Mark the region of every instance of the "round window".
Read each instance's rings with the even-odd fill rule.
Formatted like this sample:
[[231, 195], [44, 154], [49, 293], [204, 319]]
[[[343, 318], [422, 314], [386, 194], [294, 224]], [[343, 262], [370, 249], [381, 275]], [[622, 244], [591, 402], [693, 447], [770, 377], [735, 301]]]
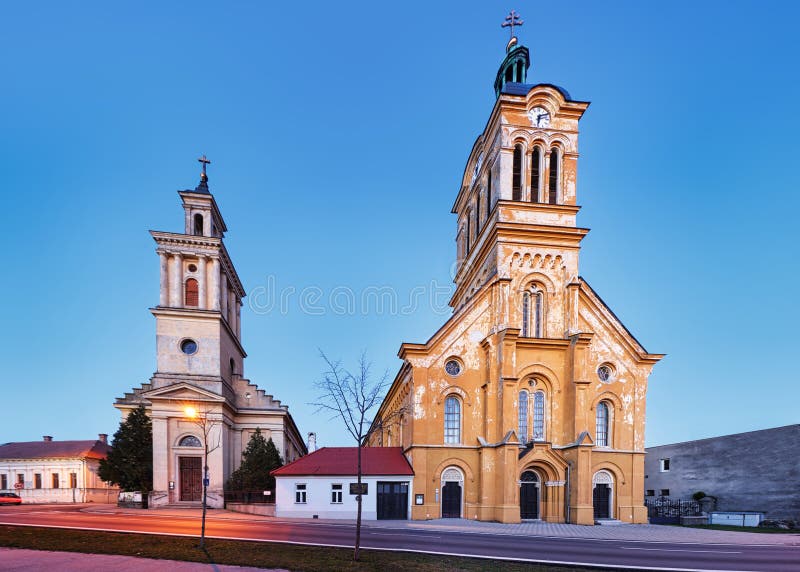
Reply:
[[597, 373], [599, 380], [604, 383], [608, 383], [612, 381], [614, 376], [614, 371], [612, 367], [607, 364], [603, 364], [598, 368]]
[[180, 347], [182, 352], [188, 355], [191, 355], [197, 352], [198, 347], [197, 344], [194, 340], [190, 339], [186, 339], [181, 342]]
[[188, 271], [192, 273], [196, 272], [197, 270], [197, 266], [194, 264], [189, 264], [188, 267]]
[[459, 362], [455, 359], [451, 359], [446, 362], [445, 366], [445, 370], [448, 375], [453, 376], [458, 376], [461, 372], [461, 366]]

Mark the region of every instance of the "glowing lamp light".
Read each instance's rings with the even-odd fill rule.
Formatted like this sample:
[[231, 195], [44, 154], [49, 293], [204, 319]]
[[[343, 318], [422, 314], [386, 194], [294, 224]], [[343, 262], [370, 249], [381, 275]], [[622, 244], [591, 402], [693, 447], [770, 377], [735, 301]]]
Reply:
[[193, 419], [197, 417], [197, 411], [194, 407], [190, 406], [188, 406], [184, 408], [184, 412], [187, 417]]

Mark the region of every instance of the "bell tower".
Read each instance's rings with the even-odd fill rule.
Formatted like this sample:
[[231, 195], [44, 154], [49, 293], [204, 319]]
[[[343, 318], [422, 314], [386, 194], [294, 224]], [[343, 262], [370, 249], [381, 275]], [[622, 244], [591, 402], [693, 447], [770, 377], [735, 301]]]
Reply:
[[175, 377], [198, 376], [209, 388], [222, 395], [224, 385], [231, 385], [233, 376], [242, 375], [245, 352], [241, 345], [241, 302], [245, 292], [222, 240], [227, 229], [214, 197], [209, 190], [206, 166], [211, 162], [203, 155], [198, 161], [203, 165], [199, 184], [193, 189], [179, 191], [184, 212], [184, 233], [150, 231], [156, 243], [160, 264], [160, 287], [159, 304], [151, 310], [156, 319], [157, 341], [157, 371], [153, 381], [155, 385], [171, 383]]

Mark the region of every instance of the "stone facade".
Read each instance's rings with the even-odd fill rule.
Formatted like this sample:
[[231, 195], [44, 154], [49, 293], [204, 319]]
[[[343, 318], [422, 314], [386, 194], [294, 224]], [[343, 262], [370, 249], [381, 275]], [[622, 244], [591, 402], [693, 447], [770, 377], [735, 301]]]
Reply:
[[223, 506], [223, 486], [230, 475], [239, 465], [251, 433], [260, 428], [265, 437], [272, 439], [285, 461], [289, 462], [306, 453], [306, 448], [287, 407], [243, 376], [245, 354], [241, 338], [241, 305], [245, 292], [223, 242], [227, 228], [213, 196], [209, 191], [205, 170], [195, 190], [180, 191], [184, 212], [184, 233], [151, 231], [160, 263], [160, 287], [159, 304], [150, 310], [156, 319], [156, 344], [157, 370], [149, 382], [118, 399], [115, 404], [124, 416], [140, 404], [145, 405], [152, 420], [154, 445], [154, 489], [149, 506], [199, 501], [198, 461], [204, 454], [203, 431], [198, 422], [187, 415], [190, 407], [199, 419], [207, 419], [209, 452], [209, 506]]
[[763, 511], [768, 519], [792, 519], [800, 522], [800, 493], [795, 485], [800, 481], [800, 424], [647, 448], [645, 464], [645, 496], [668, 496], [674, 499], [690, 499], [695, 492], [703, 492], [716, 498], [716, 511]]
[[643, 501], [645, 405], [648, 374], [663, 355], [648, 353], [579, 274], [580, 243], [589, 230], [576, 226], [579, 121], [589, 103], [573, 100], [565, 90], [549, 84], [527, 85], [528, 50], [512, 41], [495, 83], [498, 98], [484, 130], [473, 146], [452, 212], [457, 215], [456, 239], [458, 254], [452, 317], [425, 343], [403, 343], [398, 355], [404, 362], [377, 414], [372, 446], [402, 446], [415, 471], [413, 491], [424, 494], [425, 504], [412, 506], [412, 519], [446, 516], [511, 523], [526, 519], [591, 524], [604, 517], [639, 523], [648, 521]]

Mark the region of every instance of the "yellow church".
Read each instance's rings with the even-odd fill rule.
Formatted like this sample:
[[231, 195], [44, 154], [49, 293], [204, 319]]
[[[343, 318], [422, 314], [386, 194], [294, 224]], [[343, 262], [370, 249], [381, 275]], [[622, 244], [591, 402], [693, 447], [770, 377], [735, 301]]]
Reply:
[[591, 524], [615, 521], [647, 523], [644, 501], [645, 410], [648, 375], [663, 355], [648, 352], [579, 273], [580, 246], [589, 229], [578, 227], [577, 176], [579, 121], [590, 103], [574, 100], [564, 89], [547, 83], [529, 84], [526, 79], [530, 64], [529, 52], [513, 35], [494, 83], [496, 103], [469, 156], [452, 212], [457, 216], [456, 239], [458, 254], [451, 318], [425, 343], [403, 343], [399, 352], [402, 365], [376, 415], [371, 446], [401, 446], [414, 469], [412, 519], [461, 518], [512, 523], [529, 520]]

